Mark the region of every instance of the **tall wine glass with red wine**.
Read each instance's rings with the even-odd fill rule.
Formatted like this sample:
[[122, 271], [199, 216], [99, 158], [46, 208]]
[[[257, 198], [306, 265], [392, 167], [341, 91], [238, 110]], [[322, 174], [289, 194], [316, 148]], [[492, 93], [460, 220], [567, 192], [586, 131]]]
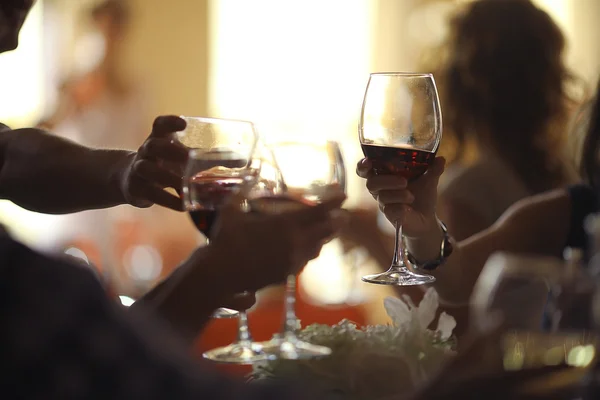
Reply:
[[[210, 238], [211, 230], [219, 210], [228, 200], [231, 194], [235, 191], [247, 180], [256, 178], [260, 168], [260, 161], [252, 158], [259, 139], [253, 124], [247, 121], [194, 117], [182, 117], [187, 123], [185, 130], [177, 133], [179, 140], [185, 145], [191, 148], [184, 175], [183, 194], [184, 204], [198, 230], [205, 236], [208, 242]], [[239, 315], [238, 311], [221, 307], [214, 314], [214, 318], [233, 318]]]
[[[428, 168], [434, 160], [442, 135], [442, 120], [441, 109], [435, 82], [432, 74], [406, 73], [372, 73], [370, 77], [365, 94], [359, 124], [359, 137], [364, 155], [372, 162], [374, 173], [378, 175], [392, 174], [402, 176], [411, 181], [419, 178]], [[399, 220], [395, 224], [396, 235], [394, 256], [390, 269], [383, 273], [362, 277], [363, 281], [376, 284], [407, 286], [428, 284], [434, 282], [435, 278], [429, 275], [415, 273], [406, 267], [402, 245], [402, 227]]]
[[[283, 186], [282, 195], [270, 197], [263, 196], [250, 200], [250, 205], [253, 212], [270, 213], [284, 213], [319, 204], [331, 196], [344, 192], [346, 188], [345, 171], [342, 154], [338, 143], [331, 141], [321, 142], [294, 142], [274, 143], [269, 146], [275, 157], [276, 163], [283, 178]], [[277, 335], [271, 340], [262, 344], [262, 349], [269, 357], [281, 359], [309, 359], [327, 356], [331, 354], [330, 348], [306, 342], [300, 339], [296, 334], [298, 327], [298, 321], [295, 310], [296, 296], [296, 275], [292, 274], [288, 276], [286, 284], [284, 326], [281, 334]]]
[[[255, 200], [259, 202], [263, 199], [269, 201], [284, 192], [285, 186], [281, 174], [269, 149], [259, 142], [248, 169], [251, 179], [243, 178], [245, 203], [243, 207], [245, 212], [253, 212], [251, 205]], [[263, 351], [262, 344], [254, 342], [250, 333], [247, 310], [240, 310], [238, 320], [238, 332], [236, 341], [226, 346], [215, 348], [203, 353], [203, 357], [218, 363], [248, 365], [268, 359], [270, 355]], [[219, 182], [214, 196], [210, 194], [213, 189], [206, 191], [206, 186], [199, 191], [206, 194], [200, 195], [215, 198], [222, 195], [228, 196], [230, 184], [234, 185], [239, 183], [229, 181], [233, 178], [228, 177], [225, 182], [218, 178]], [[260, 169], [253, 167], [260, 164]]]

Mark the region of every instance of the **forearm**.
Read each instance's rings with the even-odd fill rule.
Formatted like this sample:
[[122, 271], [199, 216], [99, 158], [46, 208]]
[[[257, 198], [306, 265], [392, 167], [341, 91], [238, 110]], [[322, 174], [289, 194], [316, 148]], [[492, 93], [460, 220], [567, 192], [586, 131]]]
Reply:
[[233, 296], [234, 291], [227, 289], [228, 280], [220, 275], [220, 271], [227, 271], [227, 267], [223, 265], [222, 259], [214, 254], [209, 248], [205, 248], [195, 253], [170, 276], [130, 307], [130, 312], [152, 312], [170, 323], [171, 327], [190, 343], [195, 339], [204, 326], [210, 319], [213, 312]]
[[[558, 190], [521, 201], [511, 207], [499, 221], [491, 227], [473, 236], [454, 245], [454, 250], [445, 263], [431, 272], [436, 278], [435, 286], [442, 299], [450, 303], [465, 303], [469, 300], [473, 287], [490, 255], [498, 251], [549, 256], [560, 256], [570, 225], [570, 198], [564, 190]], [[439, 259], [442, 236], [440, 228], [433, 223], [428, 232], [415, 239], [407, 239], [407, 248], [417, 261], [423, 262]]]
[[12, 131], [2, 132], [1, 144], [0, 197], [12, 201], [22, 207], [33, 211], [54, 214], [75, 212], [88, 209], [106, 208], [125, 203], [125, 199], [120, 186], [121, 175], [135, 153], [121, 150], [101, 150], [91, 149], [52, 135], [37, 129], [21, 129]]

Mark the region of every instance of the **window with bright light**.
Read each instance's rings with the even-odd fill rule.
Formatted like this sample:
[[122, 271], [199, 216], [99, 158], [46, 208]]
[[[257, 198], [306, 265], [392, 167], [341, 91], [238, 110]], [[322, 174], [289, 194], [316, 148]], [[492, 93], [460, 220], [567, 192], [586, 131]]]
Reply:
[[[346, 161], [348, 180], [349, 206], [364, 194], [364, 183], [354, 178], [354, 164], [361, 156], [356, 129], [364, 90], [368, 79], [370, 60], [370, 15], [373, 2], [369, 0], [213, 0], [211, 4], [211, 53], [209, 102], [212, 116], [252, 120], [257, 124], [261, 134], [271, 140], [285, 140], [323, 138], [341, 141]], [[312, 281], [305, 288], [314, 287], [318, 279], [326, 287], [345, 287], [347, 266], [341, 265], [341, 247], [333, 244], [323, 251], [328, 265], [326, 283], [322, 273], [314, 275], [314, 269], [308, 268], [302, 278]], [[329, 290], [321, 293], [320, 302], [339, 302], [348, 293]], [[285, 160], [296, 164], [300, 172], [311, 163], [299, 154], [297, 160]]]
[[[216, 0], [211, 2], [211, 23], [210, 108], [214, 116], [254, 120], [264, 136], [285, 140], [301, 137], [307, 139], [314, 137], [340, 140], [351, 172], [355, 161], [360, 157], [356, 128], [362, 98], [368, 77], [370, 58], [370, 15], [372, 2], [368, 0], [252, 0]], [[350, 201], [358, 193], [359, 183], [349, 174]], [[308, 160], [298, 160], [299, 169]]]
[[43, 111], [44, 103], [44, 75], [43, 54], [43, 22], [42, 18], [43, 6], [43, 1], [37, 1], [30, 13], [21, 31], [19, 47], [16, 51], [0, 54], [0, 89], [3, 94], [0, 98], [0, 121], [11, 126], [22, 126], [30, 123], [40, 117]]

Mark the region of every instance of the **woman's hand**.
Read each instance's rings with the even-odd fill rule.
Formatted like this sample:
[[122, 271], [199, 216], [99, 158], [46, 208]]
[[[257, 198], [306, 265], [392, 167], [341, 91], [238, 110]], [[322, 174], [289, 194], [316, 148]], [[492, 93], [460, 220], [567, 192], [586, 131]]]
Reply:
[[424, 175], [411, 182], [398, 175], [375, 175], [370, 161], [366, 158], [361, 160], [357, 165], [357, 174], [367, 180], [366, 186], [373, 198], [378, 201], [380, 210], [384, 213], [388, 220], [393, 223], [399, 221], [402, 225], [403, 234], [408, 237], [419, 237], [431, 231], [432, 227], [436, 226], [435, 210], [437, 194], [437, 187], [439, 179], [444, 170], [445, 162], [444, 158], [438, 156]]

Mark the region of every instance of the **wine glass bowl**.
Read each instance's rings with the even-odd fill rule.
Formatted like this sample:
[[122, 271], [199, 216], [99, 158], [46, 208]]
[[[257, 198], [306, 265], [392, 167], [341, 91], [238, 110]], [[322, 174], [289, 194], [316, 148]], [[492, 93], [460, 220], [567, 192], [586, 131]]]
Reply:
[[286, 194], [297, 199], [315, 203], [319, 203], [334, 195], [346, 191], [346, 178], [343, 158], [339, 144], [333, 141], [307, 142], [294, 141], [273, 143], [270, 147], [273, 153], [279, 168], [283, 175]]
[[435, 83], [432, 74], [394, 73], [373, 73], [370, 77], [365, 94], [359, 125], [359, 137], [363, 153], [372, 161], [374, 174], [399, 174], [410, 180], [417, 178], [424, 173], [433, 161], [441, 139], [442, 124], [440, 106]]
[[[358, 130], [360, 143], [364, 154], [371, 162], [374, 175], [400, 175], [410, 181], [415, 180], [425, 173], [434, 160], [442, 135], [442, 122], [441, 109], [434, 78], [431, 74], [411, 73], [372, 73], [369, 78], [362, 106]], [[361, 279], [369, 283], [390, 285], [407, 286], [428, 284], [436, 281], [433, 276], [415, 273], [406, 267], [402, 245], [402, 226], [396, 221], [395, 226], [396, 234], [394, 258], [390, 269], [384, 273], [365, 276]]]
[[189, 152], [188, 162], [184, 175], [184, 181], [183, 194], [184, 204], [198, 230], [208, 237], [217, 216], [218, 209], [226, 203], [232, 194], [236, 192], [246, 183], [251, 184], [258, 174], [258, 168], [250, 167], [249, 160], [229, 150], [205, 151], [198, 149], [194, 149]]

